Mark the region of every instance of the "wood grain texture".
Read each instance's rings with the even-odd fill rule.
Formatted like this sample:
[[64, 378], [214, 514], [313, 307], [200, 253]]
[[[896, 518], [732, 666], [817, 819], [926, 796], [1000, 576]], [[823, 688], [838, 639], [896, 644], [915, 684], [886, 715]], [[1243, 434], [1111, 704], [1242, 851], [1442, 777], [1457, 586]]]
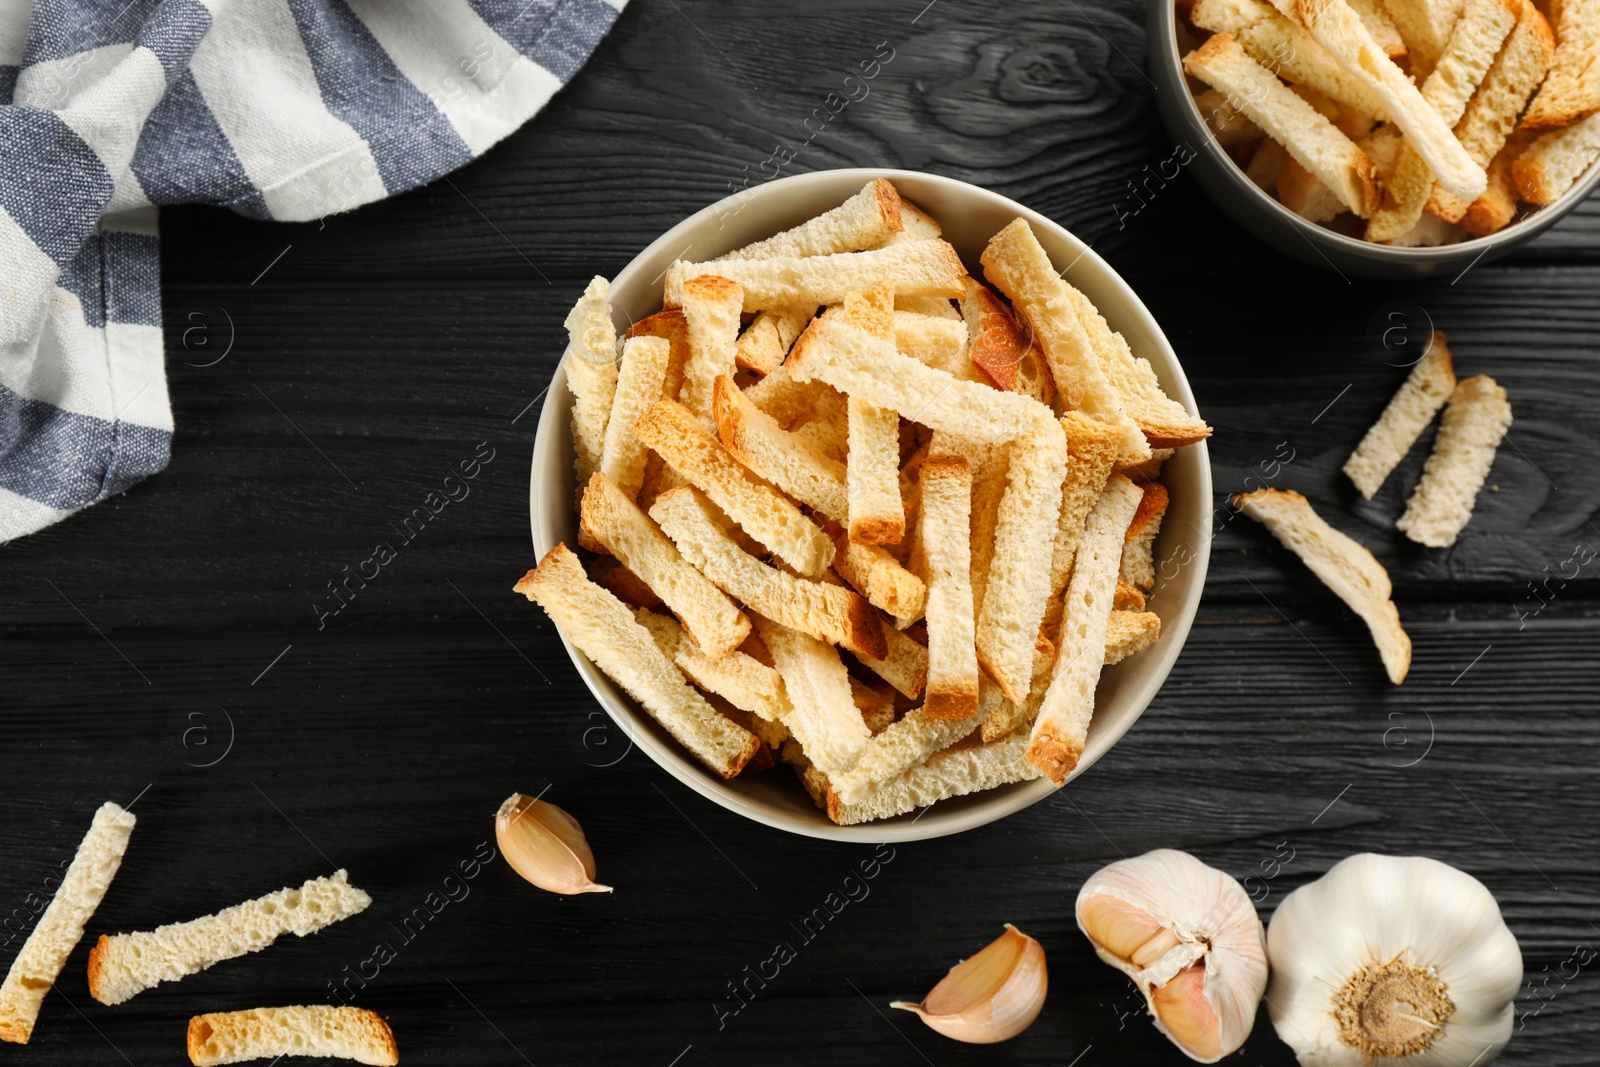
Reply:
[[[1600, 391], [1600, 210], [1594, 200], [1510, 259], [1423, 284], [1351, 283], [1285, 260], [1236, 229], [1185, 176], [1119, 229], [1115, 200], [1128, 178], [1170, 152], [1150, 104], [1140, 6], [1128, 0], [989, 6], [936, 3], [749, 5], [634, 0], [589, 67], [528, 127], [449, 180], [321, 225], [271, 226], [197, 208], [164, 214], [164, 302], [177, 435], [168, 472], [0, 554], [0, 645], [8, 726], [0, 814], [11, 840], [0, 873], [0, 959], [15, 953], [30, 903], [104, 799], [134, 800], [140, 827], [91, 935], [186, 918], [342, 866], [376, 899], [368, 914], [107, 1009], [87, 998], [81, 945], [43, 1014], [27, 1057], [40, 1064], [177, 1063], [189, 1014], [328, 997], [337, 980], [393, 1024], [406, 1064], [647, 1063], [1093, 1064], [1186, 1062], [1149, 1024], [1129, 983], [1095, 960], [1071, 917], [1077, 887], [1101, 864], [1157, 846], [1182, 847], [1246, 880], [1268, 916], [1285, 894], [1357, 850], [1431, 855], [1473, 872], [1495, 892], [1523, 948], [1529, 980], [1506, 1064], [1587, 1065], [1600, 1032], [1600, 977], [1556, 974], [1578, 947], [1600, 944], [1598, 569], [1531, 593], [1582, 542], [1600, 548], [1595, 403]], [[685, 791], [606, 726], [543, 615], [508, 588], [530, 564], [526, 476], [539, 398], [563, 345], [561, 317], [590, 274], [613, 274], [650, 240], [760, 165], [881, 41], [895, 58], [785, 172], [849, 165], [913, 166], [977, 182], [1039, 208], [1093, 242], [1164, 323], [1210, 423], [1218, 503], [1287, 453], [1267, 483], [1297, 489], [1388, 565], [1417, 653], [1406, 685], [1389, 687], [1362, 625], [1258, 527], [1221, 511], [1206, 598], [1179, 666], [1140, 723], [1093, 771], [1057, 797], [978, 833], [896, 848], [866, 888], [808, 941], [794, 929], [875, 852], [767, 832]], [[1508, 387], [1517, 417], [1472, 524], [1451, 551], [1422, 551], [1392, 530], [1426, 450], [1416, 450], [1371, 505], [1360, 501], [1338, 468], [1406, 372], [1391, 311], [1415, 334], [1426, 320], [1449, 333], [1461, 373], [1491, 373]], [[953, 1045], [886, 1004], [924, 991], [1009, 921], [1043, 941], [1052, 990], [1040, 1022], [1017, 1040], [991, 1049]], [[545, 789], [583, 822], [613, 895], [562, 899], [532, 890], [496, 859], [463, 879], [506, 793]], [[328, 590], [483, 444], [495, 458], [335, 616]], [[742, 1008], [730, 992], [784, 940], [798, 956]], [[1263, 1014], [1242, 1063], [1292, 1064]], [[396, 958], [369, 964], [381, 939]]]

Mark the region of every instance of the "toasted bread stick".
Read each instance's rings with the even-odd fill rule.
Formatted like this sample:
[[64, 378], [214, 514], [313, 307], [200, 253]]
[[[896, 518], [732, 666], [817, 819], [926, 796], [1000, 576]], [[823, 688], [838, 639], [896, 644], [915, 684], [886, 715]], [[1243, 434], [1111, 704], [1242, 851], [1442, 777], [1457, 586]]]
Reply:
[[1476, 499], [1489, 473], [1499, 445], [1513, 420], [1506, 392], [1491, 377], [1479, 375], [1459, 382], [1449, 398], [1436, 439], [1420, 480], [1396, 526], [1412, 540], [1431, 547], [1449, 547], [1470, 520]]
[[256, 1059], [272, 1059], [274, 1063], [285, 1056], [312, 1056], [347, 1059], [378, 1067], [392, 1067], [399, 1063], [398, 1049], [391, 1027], [373, 1011], [350, 1006], [298, 1005], [196, 1015], [190, 1019], [187, 1031], [187, 1054], [194, 1067], [213, 1067]]
[[1600, 114], [1583, 120], [1570, 127], [1542, 135], [1515, 159], [1512, 168], [1516, 190], [1532, 205], [1547, 206], [1563, 196], [1600, 156]]
[[569, 345], [564, 363], [568, 387], [574, 396], [571, 424], [575, 453], [575, 468], [580, 492], [600, 463], [618, 376], [615, 332], [609, 300], [609, 282], [597, 275], [588, 284], [583, 294], [568, 314], [565, 324], [569, 337]]
[[687, 481], [701, 490], [749, 535], [788, 565], [807, 577], [817, 577], [830, 565], [835, 551], [830, 540], [784, 496], [756, 479], [736, 461], [684, 406], [671, 401], [660, 401], [635, 423], [635, 433]]
[[801, 435], [783, 429], [776, 419], [757, 408], [726, 376], [715, 383], [714, 411], [722, 444], [736, 460], [795, 499], [840, 524], [847, 522], [848, 504], [845, 465], [830, 457]]
[[1409, 451], [1451, 395], [1456, 383], [1452, 360], [1443, 331], [1433, 331], [1428, 349], [1346, 462], [1343, 469], [1365, 499], [1372, 499], [1389, 475]]
[[1034, 724], [1027, 752], [1028, 760], [1059, 787], [1075, 769], [1084, 750], [1095, 705], [1094, 695], [1103, 666], [1108, 621], [1111, 610], [1126, 531], [1142, 497], [1140, 489], [1123, 476], [1113, 475], [1089, 516], [1069, 584], [1054, 670]]
[[587, 532], [641, 579], [681, 621], [697, 647], [714, 658], [737, 648], [750, 632], [750, 621], [729, 598], [693, 566], [686, 562], [668, 537], [601, 472], [594, 475], [584, 495], [580, 518]]
[[1400, 685], [1409, 671], [1412, 645], [1400, 622], [1397, 610], [1390, 597], [1392, 589], [1388, 574], [1367, 549], [1323, 520], [1301, 493], [1266, 489], [1233, 497], [1233, 501], [1243, 514], [1265, 525], [1276, 538], [1302, 559], [1317, 577], [1366, 622], [1381, 655], [1391, 682]]
[[742, 286], [744, 311], [841, 303], [847, 295], [884, 282], [892, 284], [897, 294], [959, 297], [964, 289], [965, 269], [952, 247], [941, 239], [902, 243], [876, 250], [799, 258], [783, 257], [759, 260], [730, 259], [712, 263], [675, 262], [666, 272], [664, 301], [669, 308], [682, 305], [684, 283], [694, 277], [707, 274], [721, 275]]
[[[1454, 130], [1456, 137], [1472, 159], [1486, 167], [1508, 140], [1528, 99], [1546, 77], [1556, 45], [1549, 23], [1530, 0], [1523, 0], [1518, 22]], [[1452, 223], [1463, 218], [1475, 198], [1456, 195], [1436, 185], [1426, 208], [1427, 212]]]
[[736, 371], [736, 349], [743, 292], [736, 283], [715, 275], [705, 275], [690, 280], [684, 285], [683, 306], [689, 341], [689, 355], [680, 396], [676, 398], [708, 427], [712, 426], [712, 393], [714, 380], [720, 376], [732, 376]]
[[12, 963], [0, 989], [0, 1041], [28, 1044], [43, 1002], [119, 870], [136, 818], [116, 804], [108, 801], [98, 809], [54, 895]]
[[992, 556], [983, 599], [978, 609], [976, 624], [977, 660], [1013, 703], [1025, 702], [1031, 683], [1031, 670], [1036, 639], [1050, 593], [1051, 563], [1068, 457], [1067, 439], [1058, 419], [1042, 419], [1033, 432], [1013, 444], [1007, 484], [999, 509]]
[[852, 825], [906, 813], [942, 800], [1038, 777], [1039, 771], [1023, 757], [1028, 741], [1026, 733], [1020, 733], [991, 744], [949, 748], [930, 756], [922, 765], [912, 768], [899, 777], [869, 789], [857, 803], [846, 804], [829, 788], [825, 794], [827, 815], [837, 825]]
[[[1044, 352], [1055, 386], [1068, 406], [1117, 425], [1124, 432], [1118, 461], [1129, 465], [1149, 458], [1150, 448], [1141, 429], [1125, 410], [1121, 397], [1106, 376], [1078, 314], [1070, 286], [1060, 276], [1026, 221], [1019, 218], [992, 237], [981, 258], [986, 277], [1008, 298], [1030, 328], [1034, 338]], [[970, 432], [953, 426], [951, 431], [973, 437]], [[1023, 432], [1031, 432], [1034, 423], [1030, 423]]]
[[286, 933], [304, 937], [365, 910], [371, 903], [370, 895], [349, 883], [346, 871], [341, 869], [330, 876], [310, 879], [298, 887], [287, 887], [194, 920], [163, 925], [153, 930], [100, 937], [88, 960], [89, 994], [102, 1004], [117, 1005], [160, 983], [180, 980], [223, 961], [263, 950]]
[[663, 398], [671, 353], [670, 342], [660, 337], [641, 336], [625, 340], [623, 359], [598, 468], [630, 499], [636, 499], [644, 483], [649, 449], [632, 431], [633, 425], [651, 405]]
[[719, 521], [707, 500], [690, 487], [680, 487], [659, 496], [649, 514], [672, 539], [681, 554], [717, 586], [758, 613], [823, 640], [880, 658], [888, 651], [884, 631], [875, 610], [856, 593], [837, 585], [809, 580], [768, 566], [741, 549]]
[[759, 616], [756, 620], [757, 629], [773, 658], [789, 697], [790, 710], [783, 723], [803, 746], [809, 759], [825, 774], [837, 774], [851, 766], [872, 737], [854, 701], [847, 674], [835, 648], [810, 635]]
[[[1506, 38], [1518, 21], [1521, 0], [1466, 0], [1465, 8], [1452, 33], [1447, 46], [1421, 90], [1424, 99], [1452, 129], [1459, 122], [1471, 98], [1489, 72]], [[1383, 206], [1369, 221], [1365, 239], [1375, 242], [1394, 241], [1417, 224], [1435, 186], [1432, 171], [1410, 140], [1403, 142], [1393, 175], [1388, 182]]]
[[1228, 96], [1259, 128], [1287, 149], [1291, 157], [1328, 187], [1346, 208], [1361, 217], [1369, 217], [1377, 207], [1378, 195], [1371, 160], [1323, 114], [1284, 84], [1270, 71], [1255, 61], [1231, 34], [1216, 34], [1184, 58], [1185, 71]]
[[1049, 409], [1028, 397], [1007, 393], [936, 370], [896, 352], [891, 342], [883, 341], [841, 319], [824, 316], [814, 321], [797, 342], [786, 365], [798, 381], [820, 380], [853, 397], [897, 412], [903, 417], [933, 428], [993, 442], [1007, 441], [1027, 433]]
[[[900, 492], [899, 477], [900, 440], [899, 416], [893, 409], [878, 406], [861, 397], [847, 397], [847, 456], [848, 536], [852, 542], [870, 545], [897, 545], [904, 538], [905, 518]], [[853, 324], [884, 343], [894, 341], [894, 292], [889, 286], [876, 286], [872, 290], [848, 295], [843, 303], [844, 314]]]
[[1420, 91], [1377, 45], [1359, 17], [1344, 0], [1289, 0], [1300, 22], [1346, 69], [1359, 78], [1380, 101], [1391, 120], [1400, 128], [1446, 190], [1469, 201], [1483, 193], [1487, 181], [1483, 166], [1473, 161], [1444, 120], [1424, 100]]
[[539, 603], [571, 642], [630, 695], [687, 750], [722, 778], [734, 778], [761, 748], [761, 740], [712, 708], [663, 654], [648, 630], [634, 618], [633, 610], [587, 578], [575, 553], [560, 543], [517, 583], [514, 590]]
[[930, 455], [921, 467], [921, 537], [928, 575], [929, 678], [924, 713], [934, 719], [964, 719], [974, 714], [978, 699], [979, 670], [975, 646], [975, 609], [972, 597], [969, 542], [972, 471], [966, 460], [954, 456]]
[[902, 217], [902, 201], [896, 189], [888, 180], [880, 178], [871, 181], [841, 205], [767, 239], [750, 244], [719, 258], [756, 260], [784, 257], [811, 257], [876, 248], [906, 229]]
[[1562, 0], [1557, 29], [1557, 45], [1549, 73], [1522, 119], [1524, 128], [1544, 130], [1566, 126], [1582, 120], [1600, 111], [1600, 0]]

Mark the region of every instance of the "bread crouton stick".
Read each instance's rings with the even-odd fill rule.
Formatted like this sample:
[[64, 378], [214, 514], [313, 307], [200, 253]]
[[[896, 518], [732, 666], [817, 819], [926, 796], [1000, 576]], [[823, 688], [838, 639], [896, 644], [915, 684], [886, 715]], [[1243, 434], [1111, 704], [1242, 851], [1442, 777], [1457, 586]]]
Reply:
[[714, 380], [720, 376], [732, 376], [736, 371], [736, 349], [743, 290], [735, 283], [715, 275], [704, 275], [684, 284], [683, 311], [687, 327], [689, 353], [680, 396], [668, 399], [678, 399], [708, 427], [712, 427], [712, 393]]
[[663, 655], [649, 631], [635, 619], [632, 609], [587, 579], [577, 555], [560, 543], [541, 560], [539, 566], [516, 583], [514, 589], [540, 605], [572, 643], [631, 696], [686, 749], [710, 769], [725, 779], [735, 777], [762, 747], [759, 739], [714, 709], [686, 680], [676, 666]]
[[[1422, 97], [1452, 129], [1458, 123], [1475, 90], [1488, 74], [1504, 40], [1517, 23], [1520, 0], [1469, 0], [1450, 38], [1448, 46], [1422, 88]], [[1431, 170], [1411, 142], [1405, 140], [1387, 186], [1383, 207], [1368, 221], [1366, 240], [1377, 242], [1397, 240], [1417, 223], [1430, 197], [1435, 181]]]
[[568, 314], [565, 324], [569, 335], [569, 345], [565, 362], [568, 387], [575, 397], [571, 428], [576, 456], [575, 467], [580, 492], [600, 463], [618, 376], [615, 332], [609, 300], [609, 282], [597, 275], [589, 283], [581, 297]]
[[1025, 701], [1029, 692], [1035, 642], [1050, 593], [1050, 573], [1068, 456], [1067, 438], [1058, 419], [1041, 419], [1033, 432], [1013, 443], [1007, 486], [1001, 500], [984, 598], [977, 611], [976, 634], [977, 656], [985, 671], [1015, 704]]
[[[1009, 300], [1030, 328], [1037, 344], [1042, 348], [1057, 390], [1069, 407], [1117, 425], [1122, 434], [1118, 462], [1127, 466], [1150, 458], [1150, 447], [1137, 423], [1126, 413], [1120, 396], [1103, 371], [1073, 302], [1070, 290], [1025, 220], [1019, 218], [992, 237], [981, 258], [986, 276]], [[953, 432], [971, 434], [954, 427]]]
[[848, 507], [845, 465], [831, 458], [800, 435], [783, 429], [777, 420], [760, 409], [727, 377], [717, 379], [714, 395], [714, 411], [721, 443], [737, 461], [787, 494], [842, 526], [847, 521]]
[[1030, 431], [1040, 418], [1049, 416], [1049, 408], [1021, 394], [1001, 392], [985, 384], [961, 380], [896, 352], [892, 342], [881, 340], [843, 320], [825, 316], [814, 321], [797, 342], [786, 365], [797, 381], [819, 380], [846, 394], [898, 412], [901, 416], [935, 429], [993, 442], [1009, 441]]
[[0, 987], [0, 1041], [28, 1044], [43, 1002], [119, 870], [136, 818], [116, 804], [108, 801], [98, 809], [52, 899], [18, 953]]
[[882, 283], [892, 284], [897, 294], [957, 297], [964, 291], [965, 268], [951, 246], [942, 240], [926, 240], [894, 245], [876, 250], [799, 258], [783, 257], [760, 260], [729, 259], [713, 263], [676, 262], [666, 272], [664, 301], [667, 307], [681, 306], [685, 281], [704, 274], [720, 275], [742, 286], [744, 311], [841, 303], [848, 294]]
[[1388, 476], [1410, 450], [1449, 398], [1456, 384], [1452, 358], [1443, 331], [1433, 331], [1427, 351], [1417, 363], [1377, 420], [1365, 435], [1344, 465], [1343, 470], [1366, 500], [1372, 499]]
[[979, 670], [975, 646], [976, 609], [973, 600], [970, 569], [970, 519], [972, 476], [970, 465], [960, 457], [935, 454], [925, 459], [921, 471], [922, 499], [920, 535], [928, 573], [929, 678], [924, 712], [934, 719], [964, 719], [973, 715], [978, 703]]
[[737, 259], [757, 260], [784, 257], [814, 257], [876, 248], [904, 230], [901, 198], [891, 182], [880, 177], [866, 183], [861, 190], [840, 205], [770, 238], [750, 244], [718, 258], [722, 260]]
[[[1487, 166], [1511, 136], [1528, 99], [1545, 78], [1556, 46], [1550, 24], [1530, 0], [1522, 0], [1519, 20], [1454, 130], [1456, 137], [1473, 160]], [[1469, 209], [1474, 199], [1457, 195], [1436, 184], [1426, 208], [1429, 213], [1450, 222], [1460, 221]]]
[[1142, 497], [1139, 487], [1121, 475], [1113, 475], [1088, 519], [1069, 585], [1054, 672], [1039, 711], [1027, 750], [1027, 759], [1059, 787], [1074, 770], [1084, 750], [1095, 705], [1095, 691], [1103, 665], [1108, 620], [1113, 604], [1125, 533]]
[[1185, 71], [1238, 102], [1239, 108], [1269, 136], [1284, 145], [1292, 158], [1329, 188], [1347, 209], [1365, 219], [1378, 208], [1378, 193], [1371, 159], [1327, 118], [1247, 54], [1230, 34], [1216, 34], [1184, 58]]
[[653, 336], [638, 336], [624, 341], [622, 365], [604, 439], [599, 468], [629, 499], [636, 499], [644, 482], [649, 449], [632, 431], [633, 425], [649, 406], [663, 398], [671, 354], [671, 344], [667, 339]]
[[845, 804], [830, 787], [826, 796], [828, 818], [839, 825], [852, 825], [902, 814], [954, 797], [1039, 777], [1039, 771], [1023, 757], [1029, 741], [1025, 733], [1018, 733], [994, 743], [946, 749], [931, 756], [920, 766], [911, 768], [899, 777], [870, 789], [855, 803]]
[[1505, 390], [1490, 377], [1479, 375], [1458, 383], [1446, 406], [1433, 447], [1421, 478], [1396, 526], [1412, 540], [1431, 547], [1449, 547], [1470, 520], [1476, 499], [1487, 477], [1499, 445], [1511, 423], [1512, 414]]
[[722, 447], [685, 406], [664, 399], [651, 407], [635, 424], [635, 433], [684, 479], [701, 490], [748, 534], [788, 565], [807, 577], [817, 577], [830, 565], [835, 551], [832, 542], [784, 496], [756, 479]]
[[[869, 545], [897, 545], [905, 535], [905, 518], [899, 486], [900, 424], [898, 412], [852, 395], [847, 400], [847, 458], [848, 536], [852, 542]], [[846, 319], [882, 342], [894, 343], [894, 293], [889, 286], [878, 286], [863, 293], [848, 295], [842, 307]]]
[[584, 495], [580, 518], [585, 529], [644, 582], [681, 621], [697, 648], [716, 658], [736, 648], [748, 635], [752, 626], [744, 613], [703, 574], [683, 559], [672, 542], [640, 508], [629, 500], [602, 474], [595, 475]]
[[117, 1005], [160, 983], [180, 980], [223, 961], [263, 950], [286, 933], [304, 937], [365, 910], [371, 903], [370, 895], [349, 883], [346, 871], [340, 870], [329, 876], [310, 879], [298, 887], [287, 887], [197, 919], [160, 926], [154, 930], [100, 937], [89, 958], [88, 973], [90, 995], [102, 1004]]
[[1264, 524], [1277, 539], [1299, 556], [1318, 578], [1366, 622], [1383, 659], [1390, 681], [1399, 685], [1409, 671], [1412, 643], [1400, 624], [1398, 612], [1390, 597], [1392, 589], [1388, 573], [1364, 546], [1334, 528], [1318, 515], [1304, 496], [1296, 492], [1265, 489], [1233, 497], [1234, 502], [1246, 516]]
[[829, 776], [849, 768], [872, 737], [854, 701], [848, 675], [834, 647], [809, 635], [758, 615], [755, 625], [771, 655], [789, 696], [790, 710], [783, 723], [800, 743], [815, 766]]
[[812, 581], [769, 566], [742, 550], [719, 522], [707, 500], [689, 487], [680, 487], [663, 494], [652, 506], [650, 516], [675, 543], [683, 557], [723, 590], [758, 613], [813, 636], [880, 658], [888, 651], [881, 622], [874, 609], [857, 594], [841, 586]]
[[1435, 175], [1436, 180], [1448, 191], [1471, 202], [1485, 190], [1487, 179], [1483, 166], [1473, 161], [1446, 123], [1423, 98], [1419, 89], [1386, 55], [1345, 0], [1291, 0], [1299, 20], [1325, 48], [1379, 98], [1391, 120], [1398, 125]]

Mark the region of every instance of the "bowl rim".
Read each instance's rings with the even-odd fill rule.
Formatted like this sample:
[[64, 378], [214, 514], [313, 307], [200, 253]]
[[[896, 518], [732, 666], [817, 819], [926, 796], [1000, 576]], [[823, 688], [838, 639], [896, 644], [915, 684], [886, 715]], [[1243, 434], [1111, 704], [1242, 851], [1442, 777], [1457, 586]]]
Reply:
[[[873, 843], [926, 840], [966, 831], [999, 820], [1055, 794], [1059, 790], [1044, 778], [1014, 783], [958, 799], [983, 798], [949, 817], [919, 827], [922, 816], [940, 805], [932, 805], [894, 818], [847, 826], [763, 810], [707, 773], [676, 742], [633, 727], [625, 716], [647, 714], [631, 708], [618, 709], [601, 684], [611, 684], [557, 625], [555, 632], [594, 699], [634, 746], [641, 748], [658, 767], [708, 800], [762, 825], [821, 840]], [[1077, 271], [1081, 262], [1118, 290], [1128, 303], [1127, 314], [1107, 317], [1139, 319], [1168, 359], [1175, 376], [1161, 384], [1171, 397], [1193, 413], [1199, 412], [1187, 376], [1167, 336], [1137, 293], [1107, 262], [1066, 228], [1034, 210], [990, 190], [952, 178], [903, 169], [863, 167], [821, 170], [779, 178], [721, 199], [689, 215], [646, 246], [618, 272], [613, 283], [622, 282], [669, 246], [682, 250], [688, 234], [725, 215], [728, 205], [776, 195], [803, 185], [852, 182], [857, 187], [878, 176], [909, 185], [932, 184], [961, 195], [977, 195], [1047, 231], [1075, 250], [1075, 258], [1062, 275]], [[1172, 618], [1164, 618], [1161, 639], [1147, 652], [1160, 654], [1147, 680], [1130, 695], [1136, 710], [1121, 726], [1100, 724], [1095, 736], [1107, 738], [1103, 748], [1085, 755], [1066, 781], [1070, 782], [1105, 755], [1142, 716], [1168, 677], [1186, 642], [1202, 599], [1212, 543], [1212, 524], [1203, 521], [1192, 530], [1191, 554], [1182, 566], [1192, 568], [1191, 595], [1177, 602]], [[529, 495], [530, 523], [536, 557], [542, 559], [558, 538], [546, 535], [540, 474], [560, 435], [558, 420], [567, 418], [566, 351], [546, 387], [531, 460]], [[1197, 476], [1192, 491], [1210, 509], [1214, 494], [1207, 441], [1190, 446]], [[560, 461], [570, 466], [569, 454]]]
[[1540, 207], [1494, 233], [1480, 237], [1471, 235], [1456, 244], [1431, 247], [1400, 247], [1370, 242], [1331, 230], [1298, 215], [1253, 182], [1217, 142], [1196, 105], [1194, 95], [1186, 90], [1189, 75], [1183, 69], [1177, 36], [1177, 21], [1174, 0], [1149, 0], [1157, 12], [1162, 42], [1160, 51], [1174, 87], [1185, 87], [1185, 91], [1173, 91], [1188, 123], [1203, 139], [1203, 150], [1220, 165], [1234, 185], [1245, 190], [1252, 201], [1268, 209], [1281, 222], [1286, 223], [1313, 243], [1324, 242], [1339, 250], [1365, 257], [1390, 260], [1396, 263], [1415, 265], [1467, 259], [1469, 249], [1478, 253], [1473, 263], [1495, 250], [1504, 251], [1532, 239], [1557, 223], [1600, 187], [1600, 158], [1595, 161], [1556, 202]]

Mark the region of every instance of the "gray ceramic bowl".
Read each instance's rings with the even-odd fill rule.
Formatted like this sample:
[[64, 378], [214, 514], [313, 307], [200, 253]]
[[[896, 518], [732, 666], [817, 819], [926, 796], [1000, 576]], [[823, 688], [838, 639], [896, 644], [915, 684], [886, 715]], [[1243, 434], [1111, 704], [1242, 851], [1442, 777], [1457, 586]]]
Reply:
[[[610, 284], [618, 330], [661, 307], [663, 274], [674, 259], [706, 260], [804, 221], [842, 202], [871, 178], [888, 177], [903, 194], [942, 221], [945, 237], [973, 270], [989, 237], [1018, 216], [1026, 218], [1055, 264], [1065, 264], [1064, 277], [1089, 297], [1138, 354], [1150, 360], [1166, 392], [1192, 413], [1196, 404], [1175, 352], [1135, 292], [1099, 257], [1073, 235], [1044, 216], [997, 194], [953, 179], [907, 171], [850, 169], [800, 175], [769, 182], [706, 208], [666, 232], [625, 267]], [[692, 790], [741, 816], [794, 833], [840, 841], [877, 842], [928, 839], [985, 825], [1054, 794], [1051, 784], [1041, 778], [945, 801], [924, 811], [858, 826], [838, 827], [818, 812], [786, 769], [724, 781], [707, 771], [562, 635], [561, 639], [591, 693], [625, 735], [616, 747], [634, 746]], [[1157, 645], [1103, 672], [1086, 748], [1073, 777], [1102, 757], [1142, 714], [1170, 672], [1186, 639], [1204, 588], [1211, 538], [1212, 482], [1205, 443], [1180, 450], [1162, 471], [1172, 500], [1155, 548], [1161, 571], [1148, 609], [1162, 617], [1161, 635]], [[534, 548], [540, 557], [558, 541], [574, 542], [577, 530], [570, 415], [573, 402], [562, 365], [552, 379], [541, 413], [530, 478], [530, 515]]]
[[1492, 235], [1438, 248], [1399, 248], [1373, 244], [1326, 229], [1295, 214], [1252, 183], [1208, 133], [1182, 67], [1173, 0], [1151, 0], [1147, 20], [1149, 66], [1159, 111], [1170, 137], [1194, 150], [1195, 158], [1187, 165], [1201, 186], [1226, 213], [1252, 234], [1285, 254], [1312, 265], [1346, 274], [1383, 279], [1419, 278], [1435, 275], [1456, 276], [1473, 266], [1492, 261], [1546, 230], [1586, 198], [1600, 183], [1600, 163], [1593, 165], [1558, 202], [1534, 211]]

